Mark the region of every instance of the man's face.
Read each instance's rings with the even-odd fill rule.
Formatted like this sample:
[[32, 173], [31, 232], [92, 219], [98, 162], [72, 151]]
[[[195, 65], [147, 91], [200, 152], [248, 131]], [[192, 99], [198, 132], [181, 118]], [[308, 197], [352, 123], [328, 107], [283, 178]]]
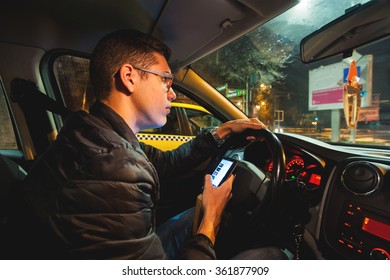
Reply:
[[[135, 70], [139, 75], [143, 74], [144, 76], [139, 82], [137, 94], [137, 106], [138, 112], [137, 125], [140, 130], [150, 128], [161, 127], [168, 121], [166, 116], [170, 113], [171, 101], [177, 97], [171, 87], [167, 92], [167, 79], [157, 74], [149, 73], [136, 68]], [[162, 55], [156, 53], [157, 63], [146, 69], [152, 71], [159, 73], [171, 73], [168, 63]]]

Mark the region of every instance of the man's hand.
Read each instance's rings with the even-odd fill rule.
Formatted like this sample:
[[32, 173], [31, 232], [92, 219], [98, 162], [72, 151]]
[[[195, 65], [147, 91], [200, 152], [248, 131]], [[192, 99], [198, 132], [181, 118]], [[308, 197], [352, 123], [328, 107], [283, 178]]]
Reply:
[[216, 132], [221, 139], [225, 139], [233, 133], [240, 133], [247, 129], [262, 129], [267, 127], [260, 121], [256, 118], [252, 118], [250, 119], [242, 119], [232, 120], [224, 123], [219, 127], [217, 128]]
[[205, 183], [203, 193], [202, 203], [204, 212], [202, 220], [197, 233], [206, 235], [211, 241], [214, 244], [221, 220], [223, 211], [229, 200], [231, 196], [231, 191], [234, 178], [234, 175], [230, 176], [226, 181], [216, 188], [212, 186], [211, 175], [207, 174], [205, 177]]

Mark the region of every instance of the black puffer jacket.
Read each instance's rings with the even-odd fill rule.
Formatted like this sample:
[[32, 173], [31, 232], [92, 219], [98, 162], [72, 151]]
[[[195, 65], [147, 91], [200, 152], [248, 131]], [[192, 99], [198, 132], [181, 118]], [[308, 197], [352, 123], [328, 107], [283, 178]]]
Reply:
[[[210, 135], [206, 133], [200, 135], [190, 142], [183, 145], [174, 151], [164, 152], [147, 145], [140, 144], [132, 131], [119, 115], [102, 103], [95, 103], [89, 113], [83, 112], [74, 113], [69, 117], [55, 142], [37, 162], [30, 171], [23, 189], [24, 203], [18, 206], [22, 214], [18, 219], [24, 233], [18, 238], [23, 247], [19, 253], [24, 253], [26, 258], [53, 259], [161, 259], [165, 257], [159, 238], [155, 233], [155, 210], [159, 195], [159, 176], [169, 176], [179, 170], [190, 169], [209, 157], [216, 149], [216, 144]], [[214, 252], [205, 239], [198, 236], [188, 243], [184, 258], [215, 258]]]

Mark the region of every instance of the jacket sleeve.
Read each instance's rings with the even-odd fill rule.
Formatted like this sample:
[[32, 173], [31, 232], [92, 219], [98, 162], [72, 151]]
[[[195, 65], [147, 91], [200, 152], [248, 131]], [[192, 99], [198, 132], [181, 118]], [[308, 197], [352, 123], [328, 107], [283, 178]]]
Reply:
[[216, 259], [216, 256], [213, 245], [208, 237], [202, 234], [197, 234], [188, 241], [185, 245], [182, 251], [181, 255], [181, 259], [190, 260], [212, 260]]

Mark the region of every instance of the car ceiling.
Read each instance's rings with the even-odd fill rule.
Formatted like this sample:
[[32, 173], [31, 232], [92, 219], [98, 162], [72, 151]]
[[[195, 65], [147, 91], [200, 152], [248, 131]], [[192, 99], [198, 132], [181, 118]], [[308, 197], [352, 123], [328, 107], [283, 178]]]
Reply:
[[0, 38], [1, 42], [34, 47], [47, 51], [55, 49], [67, 49], [85, 53], [90, 53], [98, 40], [105, 34], [113, 30], [131, 28], [137, 29], [150, 34], [165, 42], [172, 50], [171, 67], [183, 67], [224, 45], [267, 21], [298, 3], [298, 0], [195, 0], [50, 0], [4, 0], [2, 4]]

